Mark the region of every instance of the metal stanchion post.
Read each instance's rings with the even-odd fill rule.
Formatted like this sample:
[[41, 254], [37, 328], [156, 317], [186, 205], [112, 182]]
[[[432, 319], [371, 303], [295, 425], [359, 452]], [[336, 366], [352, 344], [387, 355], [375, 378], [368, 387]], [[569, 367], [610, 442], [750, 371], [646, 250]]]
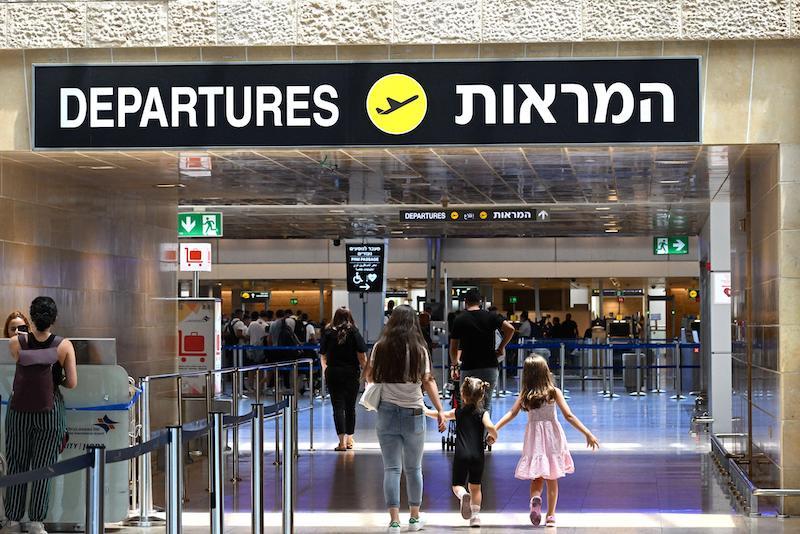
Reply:
[[104, 503], [105, 481], [105, 463], [106, 453], [105, 446], [101, 445], [89, 446], [89, 453], [93, 455], [92, 465], [86, 470], [86, 499], [85, 522], [85, 532], [88, 534], [102, 534], [104, 531]]
[[[280, 448], [280, 430], [279, 415], [277, 412], [274, 417], [275, 421], [275, 457], [273, 465], [281, 465]], [[274, 382], [274, 399], [276, 405], [279, 401], [280, 377], [280, 372], [279, 367], [275, 367]]]
[[605, 370], [604, 370], [608, 377], [608, 383], [609, 391], [603, 396], [610, 399], [619, 398], [618, 394], [614, 393], [614, 359], [613, 350], [610, 343], [606, 351], [606, 361]]
[[669, 397], [674, 400], [682, 400], [688, 398], [682, 394], [682, 380], [681, 357], [680, 344], [676, 341], [673, 346], [674, 348], [675, 359], [676, 387], [676, 395]]
[[[150, 453], [139, 456], [138, 461], [138, 491], [139, 515], [125, 522], [130, 526], [149, 527], [156, 523], [164, 520], [153, 515], [154, 511], [152, 497], [152, 474]], [[143, 377], [140, 381], [141, 398], [140, 402], [141, 442], [147, 442], [151, 439], [150, 406], [150, 391], [151, 385], [149, 377]]]
[[[234, 424], [232, 428], [232, 476], [231, 481], [235, 483], [241, 480], [239, 473], [239, 424]], [[241, 374], [237, 367], [233, 372], [232, 389], [232, 397], [231, 416], [235, 418], [239, 416], [239, 407], [241, 386], [240, 384]]]
[[296, 464], [296, 460], [291, 453], [295, 446], [292, 442], [294, 434], [292, 413], [296, 409], [297, 403], [296, 397], [292, 396], [286, 396], [289, 402], [289, 406], [283, 410], [284, 444], [285, 456], [283, 466], [283, 513], [282, 530], [283, 534], [293, 534], [294, 530], [294, 499], [295, 495], [294, 488], [294, 467]]
[[309, 385], [310, 389], [309, 400], [309, 451], [314, 451], [314, 399], [313, 390], [314, 378], [313, 369], [314, 363], [312, 359], [309, 363]]
[[176, 378], [176, 384], [177, 390], [176, 394], [177, 402], [177, 425], [182, 427], [183, 423], [183, 395], [182, 386], [183, 384], [181, 375]]
[[182, 426], [168, 426], [169, 438], [167, 458], [166, 491], [165, 499], [166, 505], [166, 534], [182, 534], [183, 483]]
[[293, 396], [295, 400], [294, 408], [291, 413], [293, 421], [292, 422], [292, 427], [294, 434], [292, 437], [293, 443], [293, 447], [292, 452], [294, 457], [299, 456], [299, 448], [298, 444], [299, 438], [299, 431], [298, 427], [299, 415], [298, 409], [299, 391], [299, 374], [298, 363], [295, 361], [292, 367], [291, 375]]
[[653, 393], [660, 394], [667, 392], [662, 389], [660, 383], [661, 371], [662, 371], [659, 358], [660, 349], [656, 348], [655, 351], [655, 387], [649, 392]]
[[261, 403], [261, 382], [260, 378], [261, 374], [261, 368], [257, 368], [254, 370], [255, 374], [254, 380], [255, 394], [255, 403]]
[[602, 378], [602, 389], [599, 395], [605, 396], [609, 394], [609, 390], [607, 382], [608, 380], [608, 376], [606, 367], [606, 363], [609, 349], [606, 343], [606, 348], [600, 349], [597, 360], [601, 367], [600, 371]]
[[565, 388], [565, 356], [566, 352], [564, 343], [560, 343], [560, 388], [566, 400], [570, 398]]
[[646, 396], [646, 393], [642, 389], [642, 357], [641, 349], [637, 347], [636, 352], [636, 363], [637, 367], [636, 382], [636, 390], [629, 395], [631, 396]]
[[256, 403], [252, 405], [253, 411], [253, 416], [251, 440], [251, 478], [252, 512], [251, 532], [254, 534], [263, 534], [264, 530], [263, 460], [264, 452], [264, 405], [260, 403]]
[[212, 486], [210, 502], [210, 514], [211, 530], [212, 534], [223, 534], [224, 528], [224, 459], [223, 457], [225, 445], [223, 420], [224, 412], [213, 412], [211, 415], [212, 425], [209, 431], [212, 437], [212, 448], [210, 452], [210, 459], [209, 468], [212, 472]]
[[212, 423], [210, 413], [211, 415], [214, 393], [214, 376], [212, 372], [208, 372], [205, 377], [206, 381], [206, 399], [207, 427], [209, 431], [207, 435], [207, 451], [209, 467], [207, 481], [207, 490], [211, 493], [213, 486], [213, 481], [212, 470], [210, 469], [211, 459], [212, 441], [213, 437], [210, 431]]

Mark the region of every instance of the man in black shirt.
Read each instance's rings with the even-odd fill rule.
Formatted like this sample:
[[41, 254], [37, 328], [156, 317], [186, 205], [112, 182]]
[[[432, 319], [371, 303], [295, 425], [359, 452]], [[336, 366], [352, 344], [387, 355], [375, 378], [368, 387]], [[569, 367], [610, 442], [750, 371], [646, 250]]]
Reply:
[[[457, 380], [472, 376], [490, 383], [490, 389], [487, 393], [485, 409], [490, 412], [493, 392], [498, 380], [498, 358], [505, 354], [505, 347], [511, 340], [515, 332], [513, 325], [498, 314], [480, 309], [482, 298], [478, 290], [472, 289], [465, 294], [466, 310], [455, 318], [450, 334], [451, 378]], [[503, 338], [499, 346], [495, 348], [495, 333], [498, 329], [502, 330]]]
[[577, 339], [579, 336], [579, 332], [577, 322], [573, 321], [570, 313], [567, 313], [564, 321], [561, 326], [562, 330], [562, 335], [564, 339]]

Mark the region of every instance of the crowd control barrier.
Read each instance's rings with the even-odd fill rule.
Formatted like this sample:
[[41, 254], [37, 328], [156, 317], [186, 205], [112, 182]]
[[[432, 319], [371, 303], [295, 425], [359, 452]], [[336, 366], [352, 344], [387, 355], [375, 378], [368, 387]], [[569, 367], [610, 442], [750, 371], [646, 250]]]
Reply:
[[[585, 390], [587, 381], [598, 381], [602, 384], [598, 394], [608, 399], [619, 398], [622, 391], [618, 383], [625, 378], [626, 373], [633, 372], [627, 394], [633, 397], [643, 397], [649, 393], [658, 394], [666, 393], [666, 371], [671, 371], [673, 400], [685, 400], [687, 389], [684, 383], [684, 370], [695, 370], [700, 368], [700, 344], [671, 341], [646, 343], [633, 340], [613, 340], [600, 343], [571, 339], [548, 339], [544, 340], [525, 340], [507, 345], [505, 360], [499, 364], [500, 372], [498, 385], [495, 391], [495, 397], [518, 393], [522, 366], [526, 357], [531, 354], [541, 354], [548, 362], [557, 379], [560, 389], [565, 392], [565, 397], [569, 399], [569, 391], [566, 387], [566, 380], [581, 382], [581, 389]], [[445, 351], [441, 364], [433, 366], [442, 370], [442, 382], [448, 381], [449, 357]], [[509, 371], [513, 371], [517, 382], [515, 391], [509, 389]], [[577, 355], [578, 365], [567, 365], [567, 354]], [[687, 354], [696, 355], [697, 361], [687, 361]], [[615, 352], [620, 354], [620, 364], [615, 363]], [[578, 373], [569, 376], [568, 372]]]
[[[254, 381], [254, 400], [257, 405], [262, 402], [261, 386], [268, 375], [272, 374], [275, 381], [274, 403], [279, 405], [280, 387], [283, 372], [290, 377], [289, 393], [295, 399], [300, 398], [299, 383], [299, 368], [308, 369], [309, 379], [313, 382], [315, 360], [310, 358], [300, 358], [284, 362], [183, 373], [175, 373], [147, 376], [140, 379], [141, 401], [139, 405], [140, 440], [145, 443], [151, 439], [153, 432], [151, 421], [151, 393], [154, 383], [164, 381], [173, 382], [176, 393], [176, 417], [175, 426], [184, 426], [184, 397], [182, 391], [182, 380], [203, 377], [206, 384], [204, 402], [208, 416], [205, 422], [208, 427], [212, 427], [215, 402], [228, 399], [231, 406], [227, 417], [237, 420], [250, 417], [252, 412], [241, 417], [239, 407], [246, 398], [242, 391], [242, 381], [252, 377]], [[132, 490], [135, 494], [133, 516], [126, 523], [133, 526], [148, 527], [163, 521], [153, 505], [151, 460], [149, 454], [144, 454], [137, 459], [138, 475]], [[299, 413], [305, 411], [309, 412], [309, 450], [314, 451], [313, 394], [307, 407], [300, 408], [295, 400], [290, 411], [291, 451], [294, 458], [298, 455], [298, 423]], [[232, 463], [230, 481], [237, 484], [240, 480], [239, 425], [225, 425], [225, 431], [232, 432], [231, 447]], [[286, 415], [282, 412], [275, 415], [275, 450], [274, 465], [281, 465], [280, 421]], [[233, 382], [230, 397], [216, 394], [215, 384], [218, 378], [230, 375]], [[213, 431], [207, 434], [207, 442], [210, 464], [214, 459], [213, 455], [216, 436]], [[195, 440], [201, 436], [188, 431], [183, 437], [184, 442]], [[210, 469], [208, 473], [208, 488], [214, 488], [214, 471]], [[251, 348], [265, 349], [261, 347], [236, 346], [227, 348], [242, 351]], [[229, 440], [223, 436], [221, 440], [223, 452]], [[283, 446], [284, 452], [287, 441], [285, 437]], [[294, 464], [290, 461], [283, 464]]]
[[[184, 478], [183, 469], [183, 442], [209, 435], [212, 444], [209, 466], [211, 501], [209, 522], [212, 534], [223, 534], [224, 528], [225, 464], [223, 460], [225, 430], [245, 424], [253, 424], [251, 489], [253, 497], [252, 516], [252, 532], [260, 534], [264, 532], [263, 464], [264, 448], [263, 432], [266, 416], [283, 419], [284, 453], [297, 449], [294, 414], [297, 406], [297, 397], [289, 394], [280, 402], [267, 406], [260, 402], [253, 403], [251, 411], [243, 415], [232, 416], [219, 412], [208, 413], [208, 421], [199, 421], [189, 425], [171, 425], [138, 445], [110, 451], [103, 445], [89, 447], [88, 452], [41, 469], [0, 477], [0, 488], [60, 477], [73, 473], [84, 472], [86, 495], [84, 529], [87, 534], [99, 534], [104, 532], [106, 519], [104, 501], [106, 491], [105, 478], [108, 469], [111, 465], [140, 459], [166, 447], [167, 468], [164, 482], [167, 534], [180, 534], [182, 530], [182, 517]], [[290, 459], [283, 462], [282, 478], [283, 502], [282, 534], [292, 534], [294, 527], [294, 512], [296, 463]]]

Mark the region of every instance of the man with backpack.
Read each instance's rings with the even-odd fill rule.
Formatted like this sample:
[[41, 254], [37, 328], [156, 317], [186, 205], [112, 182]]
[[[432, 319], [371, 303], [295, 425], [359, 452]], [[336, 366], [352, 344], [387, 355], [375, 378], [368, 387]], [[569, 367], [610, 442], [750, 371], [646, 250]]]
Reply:
[[[235, 309], [230, 320], [226, 325], [223, 331], [223, 344], [226, 346], [233, 346], [247, 344], [247, 327], [242, 319], [243, 313], [242, 309]], [[235, 353], [233, 349], [229, 349], [224, 351], [224, 356], [223, 367], [231, 367], [235, 365]], [[228, 374], [223, 376], [229, 377], [232, 375]]]

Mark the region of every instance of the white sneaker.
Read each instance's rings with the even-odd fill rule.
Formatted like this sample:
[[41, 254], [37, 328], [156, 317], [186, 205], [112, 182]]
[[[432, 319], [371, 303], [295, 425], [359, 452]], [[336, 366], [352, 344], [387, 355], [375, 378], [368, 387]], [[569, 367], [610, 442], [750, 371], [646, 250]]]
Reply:
[[464, 493], [460, 500], [460, 509], [462, 518], [466, 520], [470, 519], [472, 517], [471, 504], [471, 493]]
[[28, 524], [28, 534], [48, 534], [44, 527], [43, 523], [39, 522], [32, 522]]
[[392, 521], [394, 522], [391, 522], [388, 528], [388, 533], [391, 534], [400, 534], [401, 532], [401, 527], [399, 522], [398, 522]]
[[424, 522], [422, 517], [416, 518], [411, 517], [409, 520], [409, 531], [420, 531], [424, 529]]
[[481, 522], [480, 517], [478, 513], [474, 513], [470, 519], [470, 527], [473, 528], [480, 528], [481, 526]]
[[13, 521], [8, 521], [2, 529], [0, 529], [0, 534], [15, 534], [21, 532], [21, 527], [19, 522]]

